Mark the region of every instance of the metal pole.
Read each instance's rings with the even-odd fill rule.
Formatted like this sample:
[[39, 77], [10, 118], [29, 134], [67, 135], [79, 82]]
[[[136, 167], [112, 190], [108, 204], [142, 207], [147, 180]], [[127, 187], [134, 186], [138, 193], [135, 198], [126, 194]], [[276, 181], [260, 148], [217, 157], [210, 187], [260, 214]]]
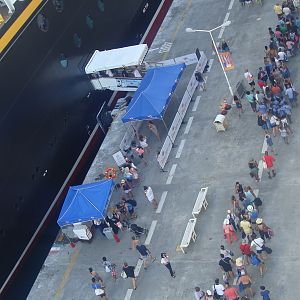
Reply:
[[213, 45], [215, 49], [215, 51], [217, 55], [223, 71], [225, 78], [229, 88], [230, 93], [232, 97], [234, 96], [233, 91], [228, 78], [222, 62], [221, 58], [220, 58], [218, 50], [212, 34], [212, 31], [208, 31], [210, 35]]

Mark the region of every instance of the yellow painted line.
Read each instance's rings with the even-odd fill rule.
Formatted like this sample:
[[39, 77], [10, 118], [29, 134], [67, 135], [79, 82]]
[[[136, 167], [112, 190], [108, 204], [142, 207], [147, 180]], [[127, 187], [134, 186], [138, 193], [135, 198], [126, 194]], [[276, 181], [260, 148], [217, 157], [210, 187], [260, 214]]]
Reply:
[[[172, 36], [171, 43], [173, 44], [177, 37], [179, 30], [181, 27], [187, 14], [188, 10], [189, 10], [191, 5], [193, 1], [194, 0], [189, 0], [188, 5], [187, 5], [183, 15], [180, 21], [177, 26], [175, 31]], [[165, 52], [164, 56], [163, 54], [163, 59], [161, 60], [166, 60], [168, 58], [169, 52]]]
[[[64, 274], [61, 282], [60, 285], [56, 291], [54, 298], [55, 299], [59, 299], [64, 288], [69, 279], [71, 272], [77, 261], [80, 251], [76, 248], [76, 249], [72, 255], [70, 261]], [[77, 247], [78, 245], [75, 246]]]
[[32, 0], [20, 15], [8, 29], [5, 33], [0, 39], [0, 53], [3, 51], [15, 36], [21, 28], [34, 12], [40, 4], [41, 4], [43, 0]]

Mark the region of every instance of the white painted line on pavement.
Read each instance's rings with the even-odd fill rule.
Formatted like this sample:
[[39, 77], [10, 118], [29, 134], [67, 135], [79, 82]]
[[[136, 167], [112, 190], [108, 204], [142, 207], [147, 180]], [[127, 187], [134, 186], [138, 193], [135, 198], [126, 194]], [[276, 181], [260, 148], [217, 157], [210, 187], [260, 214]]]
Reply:
[[141, 259], [139, 259], [134, 270], [134, 273], [136, 277], [139, 275], [141, 268], [143, 264], [143, 260]]
[[184, 134], [188, 134], [192, 124], [193, 120], [194, 117], [192, 116], [190, 117], [189, 118], [189, 119], [185, 129]]
[[258, 165], [259, 171], [258, 170], [258, 175], [261, 181], [262, 178], [263, 168], [263, 162], [264, 161], [260, 160]]
[[268, 150], [268, 146], [266, 140], [266, 138], [264, 138], [264, 140], [262, 148], [262, 154], [266, 153], [264, 152]]
[[[227, 22], [229, 18], [230, 12], [227, 12], [224, 19], [223, 23]], [[224, 28], [225, 28], [225, 27], [224, 26]]]
[[157, 224], [157, 220], [153, 220], [150, 227], [147, 237], [144, 244], [147, 245], [149, 245], [151, 241], [153, 234]]
[[207, 70], [207, 73], [210, 72], [212, 65], [214, 61], [214, 60], [215, 59], [211, 58], [208, 63], [209, 66]]
[[184, 139], [182, 140], [181, 141], [177, 151], [175, 158], [180, 158], [181, 155], [184, 147], [185, 143], [186, 140]]
[[169, 175], [166, 182], [167, 186], [169, 183], [170, 185], [174, 176], [177, 165], [178, 164], [173, 164], [169, 173]]
[[225, 28], [226, 27], [222, 27], [219, 33], [218, 38], [219, 39], [221, 39], [223, 35]]
[[161, 196], [156, 212], [157, 213], [161, 213], [162, 208], [166, 199], [166, 198], [168, 191], [164, 191]]
[[131, 298], [132, 292], [133, 294], [133, 289], [128, 289], [125, 296], [124, 300], [130, 300]]
[[197, 108], [199, 104], [201, 97], [202, 96], [197, 96], [194, 104], [192, 110], [193, 112], [197, 111]]
[[233, 6], [234, 2], [234, 0], [230, 0], [232, 1], [230, 2], [228, 10], [231, 10]]

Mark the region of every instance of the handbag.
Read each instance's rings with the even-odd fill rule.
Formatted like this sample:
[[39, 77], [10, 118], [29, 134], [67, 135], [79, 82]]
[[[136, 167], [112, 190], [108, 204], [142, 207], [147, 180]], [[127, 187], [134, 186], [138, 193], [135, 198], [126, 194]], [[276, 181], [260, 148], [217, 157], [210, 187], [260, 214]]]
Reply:
[[267, 254], [271, 254], [272, 253], [272, 249], [268, 247], [265, 246], [265, 244], [262, 248], [262, 250], [266, 252]]
[[126, 275], [125, 271], [122, 271], [120, 275], [123, 279], [126, 279], [127, 277], [127, 273]]
[[98, 289], [95, 289], [95, 292], [96, 296], [100, 296], [104, 294], [106, 292], [102, 289], [100, 288], [96, 288]]

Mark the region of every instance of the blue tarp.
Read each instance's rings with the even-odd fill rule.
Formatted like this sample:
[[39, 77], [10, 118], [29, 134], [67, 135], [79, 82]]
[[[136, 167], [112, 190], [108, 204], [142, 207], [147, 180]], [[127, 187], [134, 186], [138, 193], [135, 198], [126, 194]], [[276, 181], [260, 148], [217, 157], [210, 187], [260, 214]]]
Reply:
[[143, 79], [139, 87], [129, 105], [126, 112], [122, 118], [123, 123], [133, 121], [155, 119], [162, 119], [163, 116], [168, 103], [182, 73], [185, 68], [185, 64], [179, 64], [177, 65], [173, 65], [149, 69]]
[[113, 180], [109, 179], [93, 183], [70, 187], [66, 197], [58, 219], [57, 221], [58, 225], [62, 227], [68, 225], [78, 222], [88, 221], [96, 219], [102, 219], [105, 213], [107, 206], [112, 190], [113, 184], [114, 186]]

